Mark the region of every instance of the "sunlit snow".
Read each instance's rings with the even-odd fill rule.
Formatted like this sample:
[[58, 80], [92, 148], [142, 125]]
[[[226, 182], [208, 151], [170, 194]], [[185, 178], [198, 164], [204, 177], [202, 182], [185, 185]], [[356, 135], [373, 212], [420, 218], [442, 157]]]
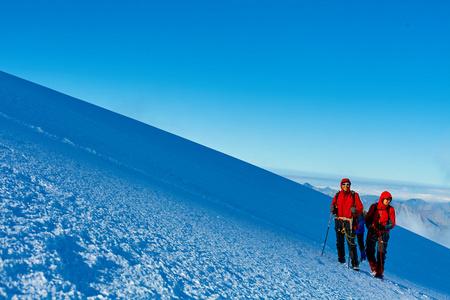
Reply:
[[329, 218], [330, 197], [254, 166], [144, 124], [0, 72], [0, 299], [63, 299], [67, 298], [90, 299], [310, 299], [446, 299], [450, 297], [449, 270], [450, 250], [399, 227], [393, 229], [387, 255], [385, 281], [371, 277], [367, 262], [361, 263], [361, 272], [356, 272], [337, 262], [333, 225], [330, 231], [324, 255], [320, 256]]

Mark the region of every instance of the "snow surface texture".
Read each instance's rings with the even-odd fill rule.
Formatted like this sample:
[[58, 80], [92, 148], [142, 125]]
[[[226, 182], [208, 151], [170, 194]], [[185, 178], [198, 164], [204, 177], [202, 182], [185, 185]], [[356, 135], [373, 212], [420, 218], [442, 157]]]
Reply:
[[399, 227], [392, 231], [386, 262], [386, 279], [381, 281], [370, 276], [367, 262], [361, 263], [361, 272], [355, 272], [337, 262], [333, 224], [330, 230], [324, 256], [320, 255], [329, 218], [330, 197], [246, 163], [141, 123], [0, 72], [0, 299], [70, 298], [83, 299], [301, 299], [312, 298], [337, 299], [450, 299], [450, 290], [448, 277], [450, 250]]

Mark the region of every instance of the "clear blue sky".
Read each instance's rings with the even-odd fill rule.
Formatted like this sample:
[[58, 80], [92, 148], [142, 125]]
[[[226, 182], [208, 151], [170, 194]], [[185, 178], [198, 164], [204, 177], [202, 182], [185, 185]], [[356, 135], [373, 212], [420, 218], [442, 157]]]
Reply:
[[280, 168], [339, 175], [404, 181], [450, 187], [450, 2], [445, 0], [403, 1], [247, 1], [243, 0], [211, 1], [83, 1], [29, 1], [2, 1], [0, 8], [0, 70], [29, 80], [142, 121], [264, 168]]

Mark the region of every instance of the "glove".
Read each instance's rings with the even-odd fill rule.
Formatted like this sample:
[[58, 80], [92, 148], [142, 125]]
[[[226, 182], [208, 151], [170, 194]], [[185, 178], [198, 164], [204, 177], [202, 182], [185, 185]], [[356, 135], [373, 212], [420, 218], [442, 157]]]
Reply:
[[384, 231], [385, 230], [385, 226], [380, 223], [376, 225], [376, 229], [379, 231]]
[[352, 213], [352, 214], [356, 214], [356, 212], [357, 212], [355, 207], [351, 207], [351, 209], [350, 209]]
[[330, 212], [333, 213], [335, 212], [335, 207], [336, 206], [332, 205], [330, 207]]
[[393, 223], [390, 219], [387, 224], [384, 226], [384, 230], [388, 231], [389, 230], [392, 228], [393, 224]]

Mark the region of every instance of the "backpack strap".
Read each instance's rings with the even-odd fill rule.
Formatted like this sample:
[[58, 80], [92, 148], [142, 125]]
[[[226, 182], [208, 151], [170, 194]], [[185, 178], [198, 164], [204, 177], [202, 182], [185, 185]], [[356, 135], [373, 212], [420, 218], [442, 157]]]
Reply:
[[[351, 191], [353, 200], [353, 205], [356, 206], [355, 201], [355, 191], [351, 190], [353, 191]], [[336, 201], [338, 198], [338, 194], [339, 196], [340, 191], [338, 191], [335, 196]]]
[[[355, 195], [355, 191], [351, 190], [351, 192], [353, 200], [353, 206], [357, 207], [356, 206]], [[335, 196], [336, 201], [337, 201], [340, 191], [338, 191]], [[353, 218], [356, 219], [356, 216]]]
[[388, 220], [390, 221], [391, 220], [390, 217], [390, 210], [391, 206], [389, 204], [386, 210], [388, 214]]

